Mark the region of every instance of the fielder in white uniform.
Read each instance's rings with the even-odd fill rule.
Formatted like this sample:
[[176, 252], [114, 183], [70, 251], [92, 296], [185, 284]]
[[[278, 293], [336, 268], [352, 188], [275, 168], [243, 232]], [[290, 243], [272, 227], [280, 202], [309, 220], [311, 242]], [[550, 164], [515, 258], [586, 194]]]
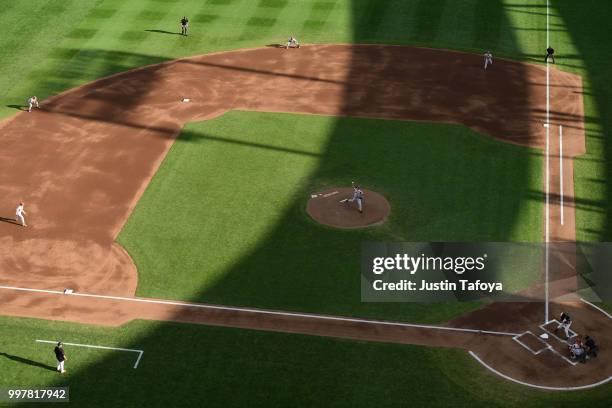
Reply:
[[22, 226], [27, 227], [27, 225], [25, 221], [24, 215], [28, 215], [27, 214], [24, 209], [24, 205], [23, 202], [20, 202], [16, 209], [16, 221], [21, 221]]
[[28, 104], [28, 112], [31, 112], [33, 107], [39, 108], [39, 102], [37, 97], [35, 96], [33, 96], [29, 98], [27, 102]]
[[286, 49], [291, 48], [289, 47], [300, 48], [299, 42], [298, 41], [295, 37], [291, 36], [288, 40], [287, 42]]
[[491, 52], [490, 51], [486, 51], [484, 55], [485, 62], [484, 63], [484, 69], [486, 70], [488, 65], [492, 65], [493, 63], [493, 57]]

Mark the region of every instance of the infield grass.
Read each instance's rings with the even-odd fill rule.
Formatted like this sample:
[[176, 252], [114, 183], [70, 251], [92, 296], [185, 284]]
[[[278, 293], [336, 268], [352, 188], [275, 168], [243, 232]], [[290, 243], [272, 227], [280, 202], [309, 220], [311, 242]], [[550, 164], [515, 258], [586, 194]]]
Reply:
[[[211, 121], [189, 124], [173, 146], [120, 235], [119, 242], [129, 251], [139, 270], [138, 295], [143, 296], [326, 313], [435, 322], [466, 310], [470, 305], [365, 304], [360, 302], [360, 250], [363, 241], [537, 241], [541, 235], [541, 205], [529, 197], [541, 186], [542, 162], [536, 151], [496, 141], [461, 126], [396, 121], [233, 111]], [[381, 226], [363, 230], [339, 230], [318, 225], [304, 212], [310, 194], [334, 187], [350, 185], [351, 179], [386, 196], [392, 207], [390, 218]], [[512, 272], [525, 286], [534, 276]]]

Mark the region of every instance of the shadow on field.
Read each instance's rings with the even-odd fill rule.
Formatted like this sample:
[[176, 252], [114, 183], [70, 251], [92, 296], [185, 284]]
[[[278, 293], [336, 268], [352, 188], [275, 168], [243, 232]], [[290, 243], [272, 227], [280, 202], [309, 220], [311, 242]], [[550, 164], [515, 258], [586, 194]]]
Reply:
[[[389, 137], [378, 144], [369, 144], [366, 135], [360, 135], [353, 120], [339, 117], [331, 130], [323, 154], [318, 157], [318, 167], [309, 178], [266, 235], [249, 253], [234, 261], [216, 282], [191, 300], [237, 305], [314, 311], [333, 314], [346, 314], [348, 310], [367, 317], [410, 319], [435, 319], [436, 305], [361, 303], [359, 274], [361, 243], [366, 241], [403, 240], [441, 241], [450, 240], [508, 241], [525, 204], [533, 199], [526, 191], [534, 167], [535, 157], [517, 161], [513, 168], [519, 169], [512, 182], [514, 190], [499, 208], [494, 209], [492, 200], [475, 201], [482, 193], [467, 186], [463, 191], [454, 187], [460, 185], [462, 178], [479, 176], [456, 171], [450, 172], [431, 169], [426, 189], [433, 202], [421, 202], [416, 196], [407, 201], [397, 199], [412, 187], [422, 187], [423, 180], [416, 180], [411, 174], [423, 175], [417, 166], [436, 166], [431, 163], [424, 163], [413, 157], [425, 153], [406, 144], [397, 132], [389, 131]], [[442, 1], [390, 2], [368, 0], [351, 2], [354, 43], [374, 42], [434, 44], [438, 31], [445, 31], [443, 19], [449, 8], [470, 7]], [[379, 191], [391, 199], [392, 213], [388, 224], [376, 229], [347, 232], [316, 226], [305, 213], [306, 197], [324, 187], [347, 185], [355, 178], [362, 184]], [[500, 53], [515, 54], [522, 52], [505, 14], [503, 1], [488, 1], [482, 19], [476, 19], [478, 38], [471, 44], [457, 44], [457, 48], [499, 49], [499, 41], [505, 43]], [[358, 93], [363, 100], [377, 101], [377, 90], [364, 88], [340, 81], [332, 81], [344, 87], [346, 103], [342, 115], [350, 116], [352, 107], [348, 103]], [[482, 217], [497, 213], [501, 222], [470, 218], [468, 208], [481, 208]], [[428, 234], [426, 224], [446, 223], [448, 233], [443, 236]], [[261, 278], [281, 289], [272, 296], [257, 283]], [[406, 22], [396, 16], [410, 16], [419, 26], [410, 32], [405, 29]], [[328, 275], [316, 274], [318, 281], [313, 283], [308, 271], [332, 270]], [[529, 96], [525, 88], [519, 90], [519, 99], [527, 100]], [[492, 163], [486, 172], [504, 171]], [[474, 9], [481, 13], [480, 1], [474, 0]], [[505, 36], [500, 33], [500, 26], [510, 27]], [[436, 214], [430, 219], [424, 219], [418, 214]], [[489, 225], [488, 229], [479, 230], [473, 225]], [[401, 169], [391, 176], [393, 165]], [[512, 194], [525, 189], [525, 196]], [[437, 318], [443, 320], [449, 317], [441, 313]], [[200, 135], [204, 138], [216, 138], [216, 135]], [[218, 68], [236, 69], [216, 64]], [[332, 305], [345, 305], [334, 310]], [[305, 251], [312, 256], [303, 256]]]
[[11, 104], [7, 105], [5, 105], [6, 107], [11, 108], [22, 111], [27, 111], [27, 107], [23, 105]]
[[[49, 97], [92, 80], [102, 78], [138, 67], [148, 65], [160, 63], [168, 60], [162, 57], [126, 51], [122, 51], [95, 49], [57, 48], [52, 55], [57, 61], [57, 65], [47, 69], [42, 70], [37, 74], [44, 77], [45, 81], [40, 81], [40, 86], [37, 90], [37, 94], [43, 101]], [[146, 93], [146, 85], [144, 89]]]
[[16, 225], [20, 225], [22, 224], [18, 223], [16, 219], [10, 218], [0, 217], [0, 222], [4, 222]]
[[182, 34], [177, 32], [173, 32], [164, 30], [154, 29], [148, 29], [143, 31], [146, 31], [144, 32], [157, 33], [171, 35], [175, 35], [182, 36]]
[[10, 360], [14, 361], [18, 363], [40, 368], [51, 371], [56, 371], [56, 368], [42, 363], [21, 357], [9, 354], [2, 352], [0, 352], [0, 357], [4, 357]]
[[[354, 126], [350, 120], [338, 118], [330, 133], [324, 153], [318, 157], [319, 167], [304, 184], [261, 242], [240, 259], [234, 260], [218, 281], [191, 300], [224, 303], [236, 293], [245, 296], [239, 305], [291, 309], [304, 308], [304, 299], [314, 307], [342, 304], [343, 310], [326, 309], [330, 313], [345, 313], [348, 308], [370, 316], [417, 316], [421, 319], [449, 318], [443, 314], [436, 315], [436, 306], [431, 304], [362, 304], [360, 300], [359, 266], [361, 242], [368, 240], [404, 240], [413, 237], [405, 231], [388, 231], [383, 228], [350, 232], [315, 227], [304, 213], [305, 199], [310, 191], [325, 185], [348, 185], [356, 175], [365, 186], [376, 186], [377, 181], [367, 170], [376, 166], [393, 166], [393, 161], [383, 160], [391, 151], [388, 144], [381, 144], [376, 151], [363, 152], [355, 141], [346, 141]], [[487, 3], [487, 14], [475, 19], [477, 39], [468, 43], [454, 43], [461, 48], [498, 49], [500, 42], [499, 23], [509, 24], [503, 8], [512, 6], [499, 0], [451, 2], [423, 0], [410, 2], [386, 2], [378, 0], [355, 0], [350, 2], [354, 42], [373, 42], [435, 44], [437, 32], [446, 30], [442, 23], [446, 7], [472, 7], [479, 11], [479, 4]], [[160, 386], [153, 389], [147, 380], [130, 371], [118, 381], [107, 371], [107, 361], [100, 361], [67, 379], [57, 380], [57, 385], [96, 384], [89, 388], [88, 397], [105, 402], [111, 386], [115, 398], [125, 398], [125, 405], [170, 406], [176, 404], [177, 392], [198, 393], [203, 400], [224, 394], [229, 396], [248, 385], [245, 380], [232, 383], [235, 387], [204, 389], [210, 378], [200, 378], [197, 365], [186, 368], [192, 379], [166, 378], [164, 366], [175, 358], [174, 366], [187, 364], [179, 359], [181, 350], [170, 344], [158, 354], [147, 351], [167, 338], [167, 331], [180, 330], [180, 326], [161, 322], [157, 329], [122, 347], [145, 349], [143, 364], [159, 368], [154, 383]], [[444, 222], [457, 229], [455, 239], [464, 239], [471, 234], [481, 240], [508, 240], [521, 213], [524, 200], [537, 199], [535, 193], [530, 197], [508, 197], [503, 208], [498, 209], [505, 215], [505, 222], [496, 224], [490, 230], [476, 231], [471, 230], [474, 220], [462, 217], [457, 205], [490, 206], [491, 202], [472, 202], [469, 192], [460, 191], [456, 181], [461, 175], [443, 169], [437, 172], [432, 169], [432, 173], [441, 179], [413, 180], [409, 172], [401, 174], [384, 193], [392, 197], [409, 183], [427, 183], [430, 190], [439, 187], [438, 197], [443, 201], [431, 203], [419, 202], [419, 197], [413, 197], [413, 207], [437, 206], [438, 220], [405, 217], [404, 225], [425, 229], [428, 223]], [[77, 53], [75, 64], [67, 64], [65, 69], [53, 75], [49, 89], [66, 89], [78, 84], [80, 78], [102, 77], [135, 66], [162, 62], [163, 58], [127, 52], [95, 50], [84, 50]], [[527, 188], [533, 165], [532, 161], [517, 163], [520, 169], [511, 183], [520, 190]], [[233, 355], [219, 356], [212, 345], [201, 350], [215, 358], [222, 358], [241, 373], [242, 362]], [[500, 53], [516, 54], [521, 48], [510, 30], [504, 39]], [[309, 279], [308, 268], [323, 268], [331, 272], [315, 284]], [[260, 290], [259, 281], [264, 280], [279, 288], [274, 298]], [[401, 17], [413, 14], [419, 25], [414, 32], [406, 31], [406, 22]], [[109, 120], [115, 112], [111, 109], [94, 113], [97, 120]], [[148, 78], [140, 78], [143, 92], [155, 83], [155, 74]], [[348, 406], [360, 405], [346, 392], [341, 401]], [[396, 150], [392, 157], [403, 161], [412, 152]], [[434, 241], [447, 239], [451, 235], [432, 236], [422, 233], [421, 238]], [[329, 270], [329, 260], [342, 259], [340, 270]], [[272, 392], [257, 402], [270, 405], [276, 394]], [[356, 370], [350, 372], [365, 378], [376, 373]], [[339, 82], [348, 96], [358, 91]], [[202, 340], [195, 335], [191, 339], [194, 347], [199, 347]], [[299, 395], [305, 394], [298, 384], [285, 384], [295, 388]], [[311, 254], [325, 253], [326, 257], [304, 256], [305, 252]], [[181, 35], [160, 30], [146, 30], [166, 34]], [[270, 148], [255, 144], [245, 145], [254, 148]], [[70, 114], [70, 109], [61, 108], [58, 112]], [[256, 351], [258, 345], [253, 342], [247, 345]], [[121, 104], [116, 109], [129, 109], [129, 105]], [[491, 186], [491, 194], [502, 194]], [[375, 95], [361, 95], [376, 101]], [[296, 150], [283, 153], [306, 154]], [[53, 368], [34, 362], [30, 362], [49, 369]], [[296, 401], [282, 401], [286, 406]], [[215, 4], [221, 7], [221, 0], [215, 0]], [[404, 210], [409, 215], [409, 203]], [[80, 402], [76, 394], [73, 402]], [[454, 194], [445, 194], [453, 188]], [[327, 289], [321, 292], [317, 285]], [[299, 234], [305, 230], [311, 234]], [[529, 97], [524, 89], [525, 100]]]
[[[576, 200], [588, 203], [586, 207], [577, 209], [577, 227], [584, 232], [579, 238], [600, 241], [612, 241], [612, 168], [612, 142], [609, 136], [612, 131], [612, 90], [609, 84], [609, 74], [612, 70], [612, 49], [608, 46], [604, 46], [604, 40], [610, 38], [609, 17], [612, 7], [609, 2], [602, 2], [595, 0], [576, 2], [569, 0], [551, 1], [551, 8], [561, 16], [568, 30], [569, 35], [577, 50], [577, 54], [564, 55], [561, 49], [555, 55], [559, 63], [576, 69], [571, 70], [582, 74], [590, 91], [585, 97], [585, 107], [594, 106], [593, 112], [598, 112], [599, 116], [588, 119], [594, 126], [587, 126], [586, 132], [587, 142], [587, 156], [579, 158], [578, 163], [592, 162], [590, 166], [576, 174]], [[600, 214], [604, 221], [602, 228], [579, 227], [595, 214]], [[582, 187], [580, 179], [596, 173], [599, 178], [597, 188], [589, 189], [593, 184], [585, 180]], [[573, 61], [579, 58], [584, 66], [569, 65], [565, 62], [567, 58]], [[603, 161], [590, 157], [594, 150]], [[594, 191], [601, 191], [594, 198], [592, 195]], [[581, 193], [587, 197], [580, 197]], [[554, 47], [554, 36], [552, 40]]]

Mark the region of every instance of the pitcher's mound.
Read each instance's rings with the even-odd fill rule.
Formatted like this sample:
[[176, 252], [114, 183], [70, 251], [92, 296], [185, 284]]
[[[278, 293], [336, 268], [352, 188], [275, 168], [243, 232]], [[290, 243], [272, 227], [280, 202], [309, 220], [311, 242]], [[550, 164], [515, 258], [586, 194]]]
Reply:
[[387, 200], [381, 195], [375, 192], [363, 189], [364, 195], [364, 204], [362, 214], [358, 210], [357, 202], [339, 202], [344, 199], [351, 198], [353, 194], [353, 188], [348, 187], [330, 189], [320, 193], [313, 193], [307, 205], [307, 212], [313, 219], [322, 224], [334, 227], [347, 229], [358, 228], [362, 228], [383, 223], [390, 213], [390, 206]]

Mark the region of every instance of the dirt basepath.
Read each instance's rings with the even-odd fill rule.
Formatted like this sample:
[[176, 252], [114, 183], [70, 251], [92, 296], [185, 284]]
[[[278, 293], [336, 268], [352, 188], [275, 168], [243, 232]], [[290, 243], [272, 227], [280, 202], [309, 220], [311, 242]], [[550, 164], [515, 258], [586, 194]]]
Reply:
[[[43, 102], [40, 111], [19, 114], [0, 124], [0, 134], [5, 147], [0, 154], [0, 194], [3, 198], [0, 217], [12, 218], [16, 202], [25, 201], [31, 227], [21, 228], [8, 221], [0, 222], [0, 283], [7, 286], [60, 290], [69, 287], [81, 292], [134, 296], [138, 274], [129, 256], [115, 243], [115, 238], [185, 122], [208, 119], [233, 109], [459, 123], [503, 141], [539, 148], [545, 148], [546, 88], [544, 67], [497, 59], [492, 69], [483, 71], [481, 56], [447, 51], [394, 46], [364, 45], [321, 45], [292, 50], [265, 48], [198, 56], [146, 67], [104, 79], [76, 88]], [[387, 327], [351, 325], [350, 330], [338, 323], [316, 324], [295, 318], [271, 322], [251, 316], [225, 316], [221, 313], [184, 312], [180, 306], [134, 305], [130, 302], [5, 290], [0, 293], [3, 314], [114, 324], [137, 318], [166, 319], [357, 338], [470, 348], [486, 354], [499, 349], [499, 337], [443, 334], [422, 329], [391, 330]], [[551, 237], [557, 240], [575, 240], [572, 158], [585, 151], [581, 78], [553, 69], [551, 88], [552, 120], [565, 126], [565, 142], [563, 150], [564, 175], [551, 166], [553, 182], [563, 177], [565, 185], [565, 223], [551, 222]], [[569, 375], [553, 381], [591, 381], [592, 377]], [[560, 199], [560, 183], [551, 183], [551, 194]], [[551, 220], [558, 218], [560, 206], [553, 200]], [[560, 362], [553, 359], [548, 372], [553, 374]], [[511, 351], [521, 347], [502, 337]], [[180, 103], [180, 98], [191, 98], [191, 103]], [[552, 153], [559, 152], [553, 140]]]
[[[492, 70], [483, 71], [479, 55], [409, 47], [323, 45], [291, 50], [265, 48], [199, 56], [146, 67], [106, 78], [69, 91], [44, 102], [40, 111], [19, 114], [0, 125], [4, 147], [0, 163], [0, 194], [3, 198], [2, 217], [13, 217], [16, 202], [26, 201], [31, 228], [24, 229], [7, 222], [0, 222], [0, 281], [7, 285], [53, 289], [71, 288], [96, 293], [134, 295], [138, 277], [130, 258], [113, 241], [184, 123], [213, 117], [232, 109], [303, 113], [459, 123], [505, 141], [541, 148], [545, 147], [545, 133], [542, 126], [545, 118], [545, 69], [518, 62], [498, 60]], [[571, 158], [585, 151], [580, 77], [553, 69], [551, 110], [557, 122], [566, 124], [564, 153], [566, 188], [565, 226], [554, 223], [551, 236], [572, 241], [575, 235], [572, 199], [573, 180]], [[178, 102], [183, 96], [193, 100], [189, 103]]]

